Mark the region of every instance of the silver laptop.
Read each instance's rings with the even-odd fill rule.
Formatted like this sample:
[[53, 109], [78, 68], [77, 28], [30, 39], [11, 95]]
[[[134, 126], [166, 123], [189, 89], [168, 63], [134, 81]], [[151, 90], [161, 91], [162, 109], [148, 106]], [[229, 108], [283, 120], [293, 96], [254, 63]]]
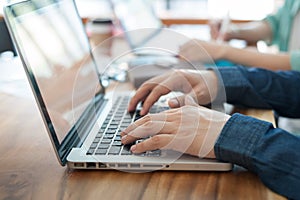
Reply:
[[[125, 33], [126, 39], [127, 37], [128, 42], [132, 49], [143, 46], [145, 44], [159, 33], [164, 26], [160, 20], [156, 15], [152, 7], [152, 2], [147, 0], [111, 0], [112, 7], [114, 12], [115, 16], [119, 22], [121, 27]], [[135, 32], [129, 32], [131, 31], [143, 29], [146, 29], [149, 28], [151, 29], [143, 34], [135, 34]]]
[[148, 56], [148, 63], [152, 55], [154, 60], [159, 58], [156, 56], [168, 56], [173, 58], [173, 59], [169, 58], [169, 62], [176, 63], [176, 59], [173, 57], [177, 55], [180, 46], [189, 40], [187, 37], [164, 26], [160, 19], [156, 14], [153, 8], [153, 1], [149, 0], [110, 0], [113, 12], [115, 17], [119, 23], [121, 28], [124, 32], [124, 35], [131, 49], [136, 55], [143, 56]]
[[[134, 113], [127, 113], [127, 105], [131, 94], [114, 92], [106, 94], [101, 82], [101, 75], [98, 71], [98, 67], [94, 61], [85, 31], [73, 0], [33, 0], [31, 1], [24, 1], [5, 6], [4, 10], [6, 22], [16, 45], [38, 106], [58, 159], [61, 165], [66, 165], [71, 168], [82, 169], [115, 169], [127, 171], [168, 170], [196, 170], [225, 171], [233, 169], [230, 163], [224, 163], [209, 159], [202, 159], [166, 150], [156, 150], [133, 156], [130, 150], [130, 145], [123, 146], [120, 141], [120, 131], [126, 127], [136, 119], [140, 117], [138, 111]], [[166, 109], [161, 105], [152, 109]]]
[[128, 72], [131, 82], [137, 87], [146, 80], [154, 76], [159, 75], [173, 69], [181, 68], [190, 69], [194, 69], [196, 65], [193, 63], [178, 58], [179, 46], [191, 39], [184, 35], [164, 26], [160, 19], [156, 14], [153, 7], [153, 1], [149, 0], [110, 0], [111, 6], [117, 23], [121, 28], [124, 34], [123, 34], [131, 51], [131, 55], [136, 55], [130, 57], [126, 60], [124, 60], [128, 65], [130, 70]]

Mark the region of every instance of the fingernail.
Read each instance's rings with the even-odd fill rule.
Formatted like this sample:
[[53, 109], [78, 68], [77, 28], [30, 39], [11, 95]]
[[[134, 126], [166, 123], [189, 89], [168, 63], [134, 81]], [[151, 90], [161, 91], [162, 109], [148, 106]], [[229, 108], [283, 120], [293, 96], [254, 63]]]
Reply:
[[171, 106], [179, 106], [179, 103], [177, 99], [175, 98], [172, 99], [171, 100], [170, 98], [169, 103], [173, 105]]
[[122, 140], [126, 140], [127, 136], [128, 135], [123, 135], [125, 136], [122, 136], [121, 140], [124, 141]]
[[132, 145], [130, 149], [133, 153], [136, 149], [136, 145], [133, 145], [133, 147]]

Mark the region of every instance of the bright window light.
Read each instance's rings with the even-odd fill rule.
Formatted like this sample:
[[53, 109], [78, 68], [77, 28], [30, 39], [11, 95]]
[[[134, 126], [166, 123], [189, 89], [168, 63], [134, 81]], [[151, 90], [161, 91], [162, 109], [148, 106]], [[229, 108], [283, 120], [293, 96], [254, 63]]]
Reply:
[[255, 20], [259, 20], [263, 19], [266, 15], [274, 11], [274, 0], [208, 0], [208, 12], [210, 16], [215, 17], [222, 17], [228, 14], [229, 12], [229, 16], [234, 19], [242, 19], [249, 20], [247, 19]]
[[155, 8], [158, 13], [163, 13], [167, 11], [174, 14], [178, 17], [199, 18], [208, 17], [217, 18], [224, 17], [229, 11], [229, 15], [232, 19], [249, 20], [260, 20], [276, 10], [277, 6], [277, 2], [282, 0], [153, 0]]

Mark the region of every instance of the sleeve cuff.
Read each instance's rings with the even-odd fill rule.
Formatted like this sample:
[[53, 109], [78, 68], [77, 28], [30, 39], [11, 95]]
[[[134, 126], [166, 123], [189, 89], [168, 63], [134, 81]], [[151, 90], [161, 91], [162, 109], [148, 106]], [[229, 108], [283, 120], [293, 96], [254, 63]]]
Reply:
[[291, 61], [291, 66], [292, 70], [299, 71], [300, 71], [300, 51], [292, 51], [291, 54], [290, 63]]
[[267, 23], [270, 27], [272, 31], [272, 39], [271, 39], [271, 40], [265, 40], [265, 42], [269, 45], [271, 45], [275, 42], [272, 40], [273, 39], [274, 39], [275, 37], [276, 39], [276, 31], [273, 30], [276, 30], [276, 22], [274, 16], [267, 16], [263, 21]]
[[250, 170], [254, 169], [252, 158], [253, 153], [255, 150], [257, 145], [264, 133], [266, 133], [272, 124], [267, 122], [263, 121], [250, 117], [239, 114], [234, 114], [228, 121], [225, 125], [214, 147], [215, 154], [217, 159], [239, 165], [244, 167]]

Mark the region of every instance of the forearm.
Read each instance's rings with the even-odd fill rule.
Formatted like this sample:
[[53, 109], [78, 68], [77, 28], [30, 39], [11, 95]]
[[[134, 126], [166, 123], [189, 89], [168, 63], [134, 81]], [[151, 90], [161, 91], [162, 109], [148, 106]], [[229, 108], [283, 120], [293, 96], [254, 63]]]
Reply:
[[299, 198], [300, 194], [300, 190], [298, 189], [300, 182], [300, 138], [294, 135], [288, 133], [283, 130], [274, 128], [271, 123], [266, 122], [238, 114], [234, 114], [225, 125], [216, 143], [214, 148], [217, 159], [240, 165], [256, 173], [267, 186], [278, 193], [290, 198], [295, 199]]
[[224, 86], [227, 100], [228, 103], [249, 107], [258, 108], [272, 109], [279, 113], [282, 116], [300, 118], [300, 92], [299, 88], [300, 78], [300, 73], [295, 71], [279, 71], [277, 72], [256, 68], [232, 67], [230, 68], [218, 68], [220, 84]]
[[224, 46], [225, 49], [223, 50], [221, 56], [220, 54], [220, 59], [230, 60], [232, 62], [246, 66], [252, 66], [259, 67], [271, 70], [291, 70], [290, 55], [286, 53], [274, 54], [261, 53], [257, 51], [246, 49], [240, 49], [229, 46]]
[[233, 26], [230, 36], [233, 39], [239, 39], [244, 40], [250, 43], [255, 43], [260, 40], [271, 40], [272, 35], [272, 31], [271, 28], [268, 23], [267, 23], [263, 21], [259, 21], [255, 22], [252, 22], [240, 24], [237, 24], [233, 25]]

